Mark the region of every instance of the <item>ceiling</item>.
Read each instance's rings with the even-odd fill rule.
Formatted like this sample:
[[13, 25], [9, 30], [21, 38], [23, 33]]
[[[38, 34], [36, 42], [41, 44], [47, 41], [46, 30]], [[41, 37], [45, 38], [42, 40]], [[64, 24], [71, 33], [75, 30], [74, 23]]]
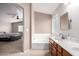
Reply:
[[[19, 13], [18, 12], [19, 16], [23, 16], [23, 9], [18, 6], [11, 3], [0, 3], [0, 21], [11, 22], [9, 23], [20, 21], [22, 20], [23, 22], [23, 19], [18, 20], [14, 18], [15, 14], [16, 16], [18, 11]], [[60, 4], [61, 3], [33, 3], [33, 8], [35, 12], [38, 12], [52, 15], [56, 9]]]
[[22, 19], [19, 20], [16, 19], [17, 14], [18, 15], [22, 18], [22, 12], [23, 12], [22, 8], [19, 7], [19, 6], [9, 3], [0, 3], [0, 23], [1, 21], [4, 22], [8, 22], [12, 23], [13, 22], [22, 21]]
[[33, 7], [34, 11], [43, 13], [52, 15], [56, 9], [61, 3], [33, 3]]

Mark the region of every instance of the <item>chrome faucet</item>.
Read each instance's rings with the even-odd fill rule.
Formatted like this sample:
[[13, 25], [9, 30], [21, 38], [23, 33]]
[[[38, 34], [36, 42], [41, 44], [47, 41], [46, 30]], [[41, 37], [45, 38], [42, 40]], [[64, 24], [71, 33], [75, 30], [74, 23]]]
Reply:
[[62, 39], [65, 39], [64, 35], [62, 34], [64, 33], [60, 33], [59, 36], [61, 36]]

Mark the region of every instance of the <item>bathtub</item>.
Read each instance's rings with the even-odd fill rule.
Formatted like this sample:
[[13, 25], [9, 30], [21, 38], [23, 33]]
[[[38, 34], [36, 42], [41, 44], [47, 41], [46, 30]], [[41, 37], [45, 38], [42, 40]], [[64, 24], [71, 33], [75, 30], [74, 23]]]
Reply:
[[49, 43], [49, 35], [51, 34], [47, 33], [49, 34], [34, 34], [32, 38], [32, 43]]
[[50, 33], [46, 33], [44, 34], [34, 34], [32, 37], [32, 49], [48, 49], [48, 46]]

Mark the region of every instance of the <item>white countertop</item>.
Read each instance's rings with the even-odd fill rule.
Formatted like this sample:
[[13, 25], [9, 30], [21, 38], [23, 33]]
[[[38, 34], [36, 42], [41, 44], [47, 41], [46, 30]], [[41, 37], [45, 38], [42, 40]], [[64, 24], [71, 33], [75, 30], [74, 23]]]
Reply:
[[79, 56], [79, 43], [73, 42], [69, 40], [63, 39], [58, 39], [54, 37], [49, 37], [53, 40], [63, 48], [67, 51], [72, 55], [75, 56]]

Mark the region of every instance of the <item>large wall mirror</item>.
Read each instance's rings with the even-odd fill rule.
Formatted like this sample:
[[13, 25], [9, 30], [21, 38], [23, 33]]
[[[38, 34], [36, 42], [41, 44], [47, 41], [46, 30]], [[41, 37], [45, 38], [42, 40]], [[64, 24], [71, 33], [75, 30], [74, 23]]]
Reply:
[[17, 53], [15, 52], [21, 52], [23, 48], [22, 49], [23, 44], [22, 46], [23, 42], [23, 25], [24, 27], [23, 22], [23, 8], [17, 4], [15, 4], [9, 3], [11, 4], [7, 3], [1, 3], [0, 6], [0, 53], [15, 53], [13, 52]]
[[61, 17], [60, 15], [60, 30], [65, 31], [67, 31], [69, 28], [69, 23], [68, 12], [64, 13]]

